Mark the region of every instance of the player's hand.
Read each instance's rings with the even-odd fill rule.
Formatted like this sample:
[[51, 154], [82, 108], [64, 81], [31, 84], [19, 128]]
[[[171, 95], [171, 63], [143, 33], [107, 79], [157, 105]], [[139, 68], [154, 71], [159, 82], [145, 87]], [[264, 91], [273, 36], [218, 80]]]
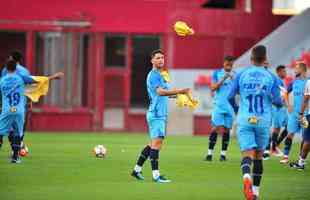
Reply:
[[181, 89], [179, 92], [179, 94], [188, 94], [190, 92], [190, 88], [184, 88], [186, 89]]
[[58, 72], [53, 75], [54, 77], [54, 79], [61, 79], [64, 75], [64, 73], [62, 72]]

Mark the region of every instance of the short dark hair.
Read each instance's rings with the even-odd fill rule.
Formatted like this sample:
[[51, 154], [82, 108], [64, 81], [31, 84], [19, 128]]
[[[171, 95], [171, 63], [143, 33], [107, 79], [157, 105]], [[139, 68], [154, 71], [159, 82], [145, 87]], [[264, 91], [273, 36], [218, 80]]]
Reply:
[[251, 55], [251, 59], [255, 62], [259, 63], [263, 63], [266, 60], [267, 56], [267, 51], [265, 46], [263, 45], [257, 45], [259, 46], [255, 46], [252, 50]]
[[12, 71], [11, 72], [16, 70], [16, 65], [17, 65], [16, 61], [12, 59], [8, 59], [6, 64], [6, 68], [8, 71]]
[[280, 72], [278, 71], [285, 69], [287, 67], [283, 65], [280, 65], [276, 67], [276, 72]]
[[224, 57], [224, 61], [226, 61], [230, 62], [235, 61], [235, 57], [230, 55], [228, 55]]
[[301, 67], [304, 71], [307, 71], [307, 65], [303, 62], [298, 62], [297, 65]]
[[152, 59], [156, 54], [158, 54], [159, 53], [163, 55], [164, 55], [164, 52], [160, 49], [155, 49], [157, 50], [153, 50], [150, 55]]
[[22, 53], [16, 50], [14, 51], [12, 51], [9, 56], [13, 57], [11, 58], [13, 59], [17, 62], [21, 63], [23, 59], [23, 57]]

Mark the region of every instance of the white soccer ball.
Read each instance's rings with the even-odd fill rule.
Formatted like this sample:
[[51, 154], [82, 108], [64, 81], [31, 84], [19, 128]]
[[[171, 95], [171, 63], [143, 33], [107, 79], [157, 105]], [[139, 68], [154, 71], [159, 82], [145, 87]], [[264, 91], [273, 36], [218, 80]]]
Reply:
[[107, 153], [107, 149], [102, 145], [98, 145], [94, 147], [93, 152], [94, 153], [96, 157], [100, 158], [104, 158], [105, 157]]

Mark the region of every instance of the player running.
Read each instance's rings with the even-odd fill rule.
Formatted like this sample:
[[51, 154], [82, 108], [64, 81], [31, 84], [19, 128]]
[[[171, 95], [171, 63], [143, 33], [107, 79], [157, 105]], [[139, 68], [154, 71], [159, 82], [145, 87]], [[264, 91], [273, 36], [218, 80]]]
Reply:
[[261, 45], [253, 48], [251, 54], [251, 60], [253, 65], [238, 73], [233, 83], [232, 89], [228, 97], [232, 105], [232, 101], [238, 93], [240, 96], [240, 106], [237, 117], [237, 137], [240, 147], [242, 156], [241, 167], [243, 176], [244, 194], [247, 200], [258, 199], [259, 193], [259, 188], [263, 172], [263, 152], [268, 143], [270, 134], [269, 133], [271, 121], [272, 104], [281, 107], [282, 105], [282, 100], [276, 78], [273, 74], [264, 68], [264, 62], [267, 60], [266, 55], [266, 47]]
[[280, 163], [285, 164], [289, 163], [289, 155], [291, 148], [293, 139], [295, 134], [301, 132], [302, 128], [299, 121], [299, 114], [301, 110], [301, 107], [303, 98], [304, 90], [307, 79], [307, 66], [303, 63], [297, 63], [294, 70], [295, 70], [296, 79], [289, 85], [288, 90], [289, 94], [291, 91], [293, 94], [293, 107], [290, 103], [289, 98], [287, 98], [288, 112], [289, 112], [288, 121], [288, 134], [285, 140], [284, 153], [283, 159], [280, 160]]
[[310, 111], [306, 112], [305, 117], [304, 118], [304, 113], [306, 109], [306, 107], [309, 107], [310, 105], [310, 80], [308, 80], [305, 87], [303, 102], [301, 108], [301, 110], [299, 114], [300, 121], [303, 123], [305, 123], [304, 126], [306, 125], [306, 126], [303, 133], [303, 141], [301, 149], [300, 156], [297, 162], [294, 162], [290, 163], [290, 166], [299, 170], [304, 170], [305, 168], [305, 161], [307, 157], [310, 150], [310, 125], [309, 127], [310, 121]]
[[[273, 128], [272, 132], [271, 137], [264, 153], [264, 160], [268, 160], [270, 157], [270, 149], [272, 154], [272, 155], [279, 156], [283, 156], [283, 154], [280, 149], [279, 146], [283, 140], [284, 140], [287, 135], [287, 119], [288, 121], [287, 107], [284, 107], [278, 108], [275, 106], [273, 106], [272, 111], [272, 128]], [[286, 87], [284, 81], [286, 77], [287, 73], [286, 71], [286, 67], [282, 65], [279, 65], [276, 69], [276, 71], [278, 78], [280, 89], [284, 92], [282, 93], [286, 93]], [[279, 134], [282, 128], [284, 128], [283, 129], [279, 137]]]
[[223, 69], [217, 70], [213, 73], [212, 80], [211, 90], [216, 93], [213, 99], [213, 109], [211, 117], [212, 123], [214, 127], [211, 132], [209, 139], [209, 146], [208, 153], [205, 159], [207, 161], [212, 161], [213, 152], [216, 144], [218, 134], [222, 135], [222, 148], [221, 152], [220, 161], [226, 161], [226, 152], [229, 144], [230, 136], [230, 129], [232, 128], [234, 112], [233, 109], [227, 101], [227, 97], [231, 88], [233, 80], [234, 74], [232, 70], [233, 64], [235, 59], [231, 56], [227, 56], [224, 58]]
[[154, 50], [151, 54], [151, 62], [153, 66], [147, 77], [146, 84], [148, 94], [150, 102], [148, 111], [146, 117], [148, 125], [150, 137], [150, 143], [144, 147], [131, 174], [134, 177], [138, 180], [144, 180], [142, 173], [142, 167], [145, 161], [150, 157], [153, 179], [154, 181], [160, 183], [167, 183], [171, 181], [160, 175], [159, 168], [159, 153], [166, 135], [166, 130], [168, 110], [168, 96], [173, 96], [179, 94], [185, 94], [189, 93], [190, 89], [169, 89], [168, 83], [164, 79], [160, 73], [160, 71], [164, 66], [164, 53], [160, 50]]

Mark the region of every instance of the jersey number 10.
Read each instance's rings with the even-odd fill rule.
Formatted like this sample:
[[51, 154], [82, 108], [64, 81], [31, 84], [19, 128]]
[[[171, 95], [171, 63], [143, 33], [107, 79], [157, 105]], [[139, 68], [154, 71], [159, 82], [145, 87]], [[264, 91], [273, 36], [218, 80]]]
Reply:
[[254, 95], [252, 94], [246, 97], [246, 98], [249, 102], [249, 107], [248, 111], [251, 113], [255, 112], [256, 113], [260, 113], [260, 114], [264, 113], [263, 102], [263, 96], [258, 94], [259, 95]]

